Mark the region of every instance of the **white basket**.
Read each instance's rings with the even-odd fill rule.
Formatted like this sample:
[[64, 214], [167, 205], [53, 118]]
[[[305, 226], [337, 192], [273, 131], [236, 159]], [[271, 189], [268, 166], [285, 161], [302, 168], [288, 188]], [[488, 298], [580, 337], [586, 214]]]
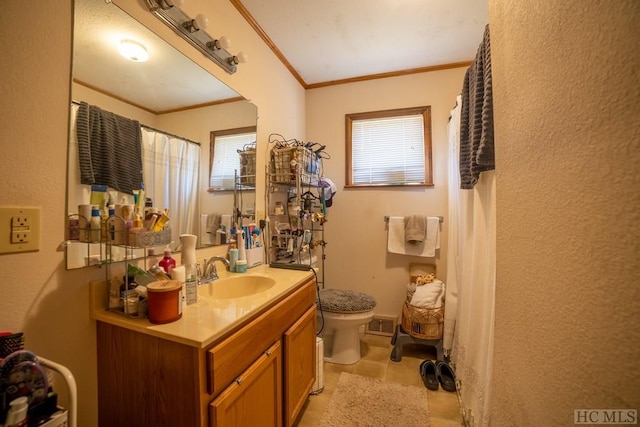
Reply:
[[61, 408], [60, 407], [58, 412], [54, 413], [48, 421], [41, 425], [43, 427], [69, 427], [68, 420], [68, 410]]
[[69, 369], [62, 365], [42, 357], [38, 355], [38, 362], [47, 368], [55, 371], [62, 376], [68, 389], [70, 402], [69, 403], [69, 410], [59, 407], [57, 412], [52, 415], [52, 417], [42, 426], [51, 427], [76, 427], [77, 404], [77, 387], [75, 379], [73, 375]]

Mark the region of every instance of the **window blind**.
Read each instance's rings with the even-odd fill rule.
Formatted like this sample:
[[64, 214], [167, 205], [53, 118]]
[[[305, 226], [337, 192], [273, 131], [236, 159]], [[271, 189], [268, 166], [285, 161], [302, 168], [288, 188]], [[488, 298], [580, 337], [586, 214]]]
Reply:
[[249, 144], [255, 144], [256, 138], [256, 132], [219, 136], [215, 136], [213, 160], [210, 175], [210, 188], [221, 190], [222, 189], [228, 190], [234, 189], [235, 183], [235, 174], [240, 172], [240, 157], [237, 150], [243, 151]]
[[424, 118], [420, 114], [385, 118], [354, 120], [352, 124], [352, 169], [354, 185], [378, 185], [425, 184]]

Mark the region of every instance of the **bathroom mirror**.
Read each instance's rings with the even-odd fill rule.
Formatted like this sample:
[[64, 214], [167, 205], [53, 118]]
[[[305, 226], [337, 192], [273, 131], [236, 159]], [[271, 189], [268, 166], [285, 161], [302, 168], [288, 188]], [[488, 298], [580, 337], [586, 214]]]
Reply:
[[[256, 126], [257, 108], [237, 93], [112, 3], [97, 0], [75, 0], [72, 102], [84, 102], [124, 117], [139, 121], [141, 125], [200, 144], [199, 168], [194, 205], [177, 207], [186, 211], [192, 218], [190, 230], [179, 230], [179, 233], [197, 234], [199, 246], [211, 243], [205, 227], [207, 214], [233, 214], [234, 191], [209, 191], [210, 133], [216, 130]], [[77, 160], [73, 159], [75, 149], [71, 144], [68, 171], [67, 209], [69, 214], [77, 213], [79, 204], [89, 203], [90, 186], [79, 184]], [[104, 258], [104, 249], [98, 244], [74, 243], [67, 250], [67, 269], [89, 265], [89, 259]], [[144, 62], [135, 62], [126, 59], [118, 53], [118, 44], [123, 40], [130, 40], [143, 45], [150, 57]], [[244, 192], [245, 203], [256, 203], [246, 199], [252, 197], [252, 192]], [[179, 240], [173, 238], [172, 249], [179, 250]], [[170, 214], [178, 216], [183, 213], [174, 211]], [[76, 132], [73, 125], [70, 132]], [[161, 210], [165, 206], [155, 206]]]

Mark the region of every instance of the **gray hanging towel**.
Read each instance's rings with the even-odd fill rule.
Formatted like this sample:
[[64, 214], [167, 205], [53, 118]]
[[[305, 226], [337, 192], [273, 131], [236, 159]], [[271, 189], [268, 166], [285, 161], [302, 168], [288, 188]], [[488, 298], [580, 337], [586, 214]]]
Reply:
[[142, 181], [142, 161], [141, 128], [139, 122], [102, 110], [96, 106], [89, 105], [81, 101], [77, 115], [76, 126], [81, 183], [89, 185], [94, 184], [106, 185], [118, 191], [131, 194], [140, 188]]
[[478, 180], [481, 172], [495, 169], [492, 87], [492, 74], [489, 25], [486, 25], [484, 35], [474, 60], [466, 73], [463, 86], [460, 131], [460, 167], [461, 189], [472, 189]]

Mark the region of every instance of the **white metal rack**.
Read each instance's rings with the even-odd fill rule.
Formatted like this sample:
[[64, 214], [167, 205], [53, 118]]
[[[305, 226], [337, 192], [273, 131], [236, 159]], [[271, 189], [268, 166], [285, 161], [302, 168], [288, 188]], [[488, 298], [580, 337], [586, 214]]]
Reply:
[[77, 427], [77, 387], [75, 379], [73, 375], [69, 369], [62, 365], [42, 357], [38, 356], [38, 362], [45, 367], [54, 371], [61, 375], [65, 381], [69, 394], [69, 404], [67, 409], [61, 408], [58, 412], [54, 413], [50, 419], [41, 426], [44, 427]]

